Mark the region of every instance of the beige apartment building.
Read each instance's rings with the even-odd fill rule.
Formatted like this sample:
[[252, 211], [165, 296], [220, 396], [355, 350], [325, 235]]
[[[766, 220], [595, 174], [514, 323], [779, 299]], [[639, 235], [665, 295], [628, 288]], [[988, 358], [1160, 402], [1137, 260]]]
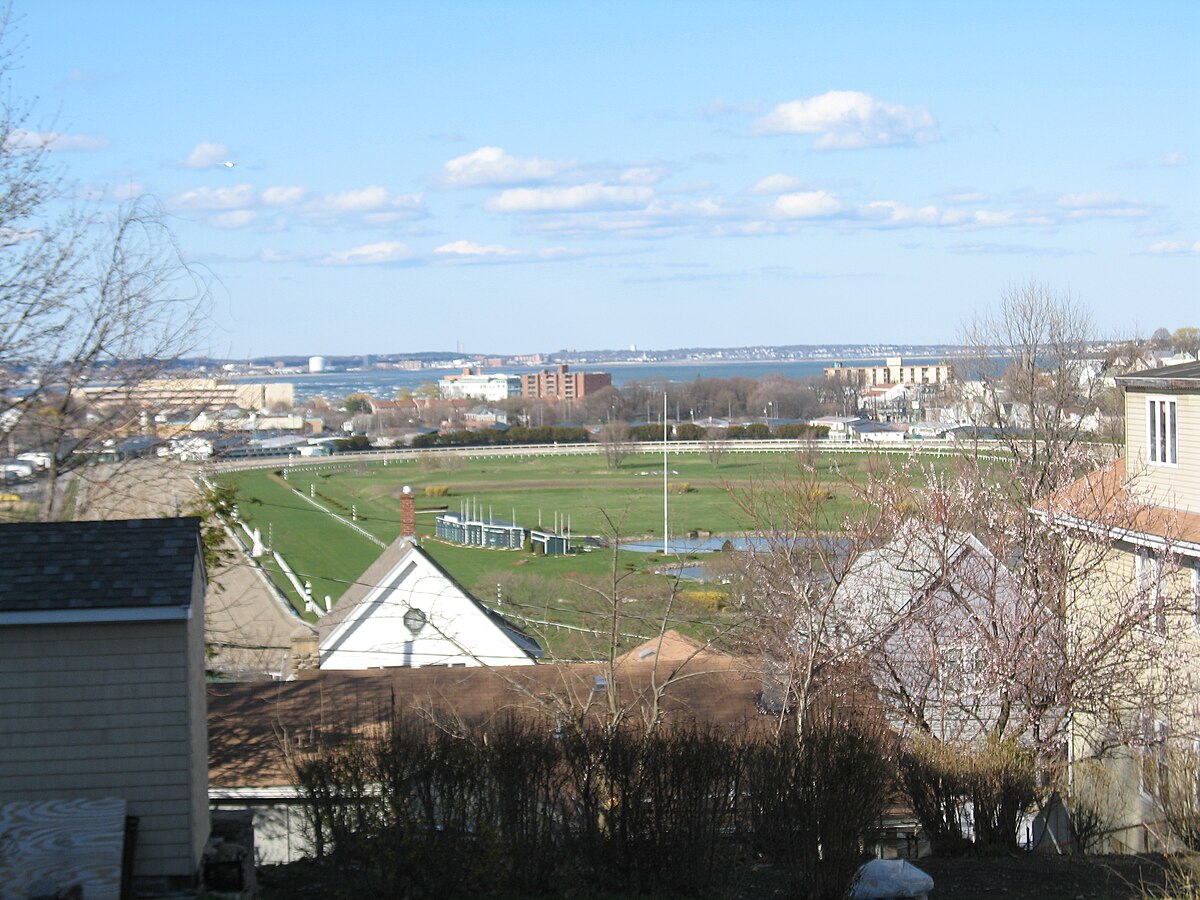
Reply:
[[824, 374], [827, 379], [838, 379], [862, 387], [872, 387], [886, 385], [945, 385], [953, 380], [953, 368], [949, 363], [927, 364], [905, 364], [903, 357], [890, 357], [885, 360], [883, 365], [871, 366], [846, 366], [839, 362], [833, 366], [824, 368]]
[[132, 404], [156, 410], [181, 409], [197, 411], [223, 409], [233, 407], [249, 410], [269, 410], [273, 408], [291, 408], [294, 404], [294, 385], [290, 383], [237, 383], [208, 378], [183, 378], [179, 379], [150, 379], [131, 384], [88, 386], [83, 391], [85, 398], [94, 403]]

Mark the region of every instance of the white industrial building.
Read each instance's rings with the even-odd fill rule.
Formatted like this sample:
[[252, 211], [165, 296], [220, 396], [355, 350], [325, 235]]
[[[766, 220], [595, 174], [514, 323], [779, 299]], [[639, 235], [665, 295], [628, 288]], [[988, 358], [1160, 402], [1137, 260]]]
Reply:
[[519, 376], [500, 374], [484, 374], [480, 368], [465, 367], [460, 374], [447, 376], [439, 380], [439, 388], [444, 399], [477, 399], [492, 402], [506, 399], [511, 396], [521, 396], [521, 380]]

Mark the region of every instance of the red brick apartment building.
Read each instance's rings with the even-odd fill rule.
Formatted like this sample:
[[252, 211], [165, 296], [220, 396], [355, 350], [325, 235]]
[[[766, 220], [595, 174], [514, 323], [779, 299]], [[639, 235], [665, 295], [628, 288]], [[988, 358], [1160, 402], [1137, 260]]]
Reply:
[[612, 384], [612, 373], [598, 372], [583, 373], [568, 371], [568, 365], [561, 364], [552, 369], [543, 369], [538, 372], [521, 375], [522, 385], [521, 396], [545, 399], [580, 399]]

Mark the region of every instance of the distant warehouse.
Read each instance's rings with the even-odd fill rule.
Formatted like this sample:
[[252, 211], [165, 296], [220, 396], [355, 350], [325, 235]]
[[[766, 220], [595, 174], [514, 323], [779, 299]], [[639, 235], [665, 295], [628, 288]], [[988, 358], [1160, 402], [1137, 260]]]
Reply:
[[435, 533], [438, 538], [456, 543], [472, 546], [511, 549], [520, 549], [524, 543], [526, 531], [523, 527], [503, 520], [475, 518], [465, 514], [454, 512], [443, 512], [436, 517]]
[[561, 555], [570, 553], [570, 541], [569, 526], [566, 534], [540, 529], [527, 529], [515, 523], [471, 513], [447, 511], [436, 516], [435, 531], [436, 538], [459, 544], [496, 549], [522, 549], [528, 537], [533, 551], [548, 555]]
[[294, 386], [290, 383], [238, 383], [206, 378], [145, 379], [134, 384], [90, 385], [84, 388], [83, 395], [93, 403], [133, 404], [156, 409], [220, 410], [230, 407], [253, 410], [266, 410], [276, 406], [290, 407], [294, 405]]

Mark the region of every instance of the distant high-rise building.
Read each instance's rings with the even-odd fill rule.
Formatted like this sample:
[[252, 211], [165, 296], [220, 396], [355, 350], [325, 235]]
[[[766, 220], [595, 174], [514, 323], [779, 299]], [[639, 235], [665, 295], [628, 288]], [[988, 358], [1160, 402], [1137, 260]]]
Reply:
[[522, 384], [522, 396], [546, 399], [580, 399], [612, 384], [611, 372], [570, 372], [566, 364], [561, 364], [553, 368], [520, 376]]

